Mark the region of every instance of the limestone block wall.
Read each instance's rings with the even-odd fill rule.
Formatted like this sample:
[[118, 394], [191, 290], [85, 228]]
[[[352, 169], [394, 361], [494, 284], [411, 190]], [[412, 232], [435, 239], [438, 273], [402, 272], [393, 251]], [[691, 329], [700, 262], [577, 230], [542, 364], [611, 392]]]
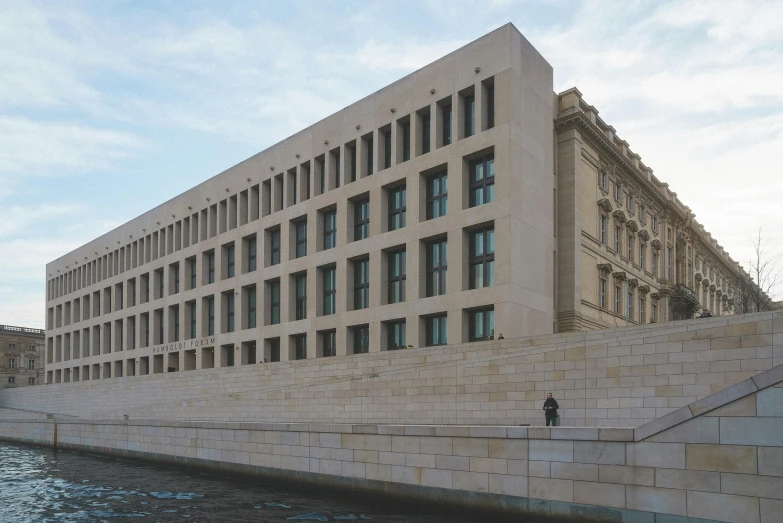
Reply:
[[53, 385], [0, 392], [0, 406], [100, 419], [122, 418], [143, 419], [290, 422], [512, 425], [542, 423], [541, 405], [546, 392], [551, 390], [560, 403], [563, 426], [637, 427], [783, 362], [783, 311], [649, 325], [412, 350], [182, 372]]
[[604, 428], [412, 425], [357, 425], [59, 420], [0, 420], [0, 439], [52, 443], [56, 422], [59, 447], [77, 448], [301, 479], [490, 506], [504, 506], [535, 514], [577, 515], [588, 520], [655, 522], [685, 521], [671, 516], [735, 523], [774, 523], [783, 515], [783, 366], [779, 366], [671, 413], [665, 418], [635, 429]]

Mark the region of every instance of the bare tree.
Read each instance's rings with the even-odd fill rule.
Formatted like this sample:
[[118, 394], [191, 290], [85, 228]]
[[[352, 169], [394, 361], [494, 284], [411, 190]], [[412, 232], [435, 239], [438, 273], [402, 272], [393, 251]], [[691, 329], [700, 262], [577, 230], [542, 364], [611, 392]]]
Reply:
[[760, 228], [757, 236], [751, 239], [753, 246], [753, 252], [752, 257], [749, 261], [749, 273], [744, 273], [735, 278], [734, 312], [738, 313], [757, 312], [771, 310], [773, 304], [772, 300], [777, 288], [783, 281], [783, 253], [773, 253], [774, 245], [764, 236]]

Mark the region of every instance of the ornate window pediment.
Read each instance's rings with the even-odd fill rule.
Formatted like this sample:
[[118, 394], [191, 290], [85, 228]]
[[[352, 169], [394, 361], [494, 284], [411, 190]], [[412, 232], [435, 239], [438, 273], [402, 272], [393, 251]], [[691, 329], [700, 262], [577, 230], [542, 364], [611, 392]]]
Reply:
[[615, 279], [616, 280], [620, 282], [624, 281], [628, 278], [625, 271], [621, 271], [613, 274], [613, 275]]
[[627, 279], [629, 287], [632, 289], [638, 287], [639, 283], [638, 279], [635, 278]]
[[648, 241], [650, 237], [649, 232], [645, 229], [643, 229], [639, 231], [638, 235], [641, 240], [645, 242], [647, 242]]
[[661, 244], [660, 240], [656, 239], [653, 239], [650, 243], [652, 248], [656, 250], [660, 250], [661, 248]]
[[600, 274], [605, 277], [612, 273], [613, 272], [613, 268], [611, 264], [609, 263], [602, 263], [597, 266]]
[[704, 278], [701, 283], [705, 287], [709, 287], [710, 283], [710, 281], [708, 278]]
[[657, 292], [650, 294], [651, 299], [654, 301], [659, 301], [660, 297], [660, 294]]
[[635, 220], [630, 220], [626, 223], [626, 227], [627, 227], [629, 231], [634, 233], [638, 231], [638, 225]]
[[597, 201], [598, 205], [601, 210], [607, 213], [611, 213], [613, 210], [612, 204], [608, 198], [603, 198]]
[[643, 295], [645, 295], [649, 293], [650, 289], [651, 288], [647, 285], [642, 285], [638, 287], [638, 292]]
[[696, 282], [700, 282], [703, 278], [702, 274], [699, 272], [697, 272], [694, 276], [694, 278]]
[[621, 209], [616, 209], [612, 214], [616, 221], [620, 223], [624, 223], [628, 220], [625, 214]]

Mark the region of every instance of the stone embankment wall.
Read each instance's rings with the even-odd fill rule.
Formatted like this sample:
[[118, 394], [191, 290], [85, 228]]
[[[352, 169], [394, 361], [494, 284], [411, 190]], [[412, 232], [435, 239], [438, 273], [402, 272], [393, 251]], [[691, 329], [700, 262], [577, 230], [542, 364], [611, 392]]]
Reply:
[[428, 425], [352, 425], [67, 420], [4, 420], [0, 409], [0, 439], [52, 445], [56, 435], [57, 446], [168, 461], [387, 492], [486, 507], [504, 507], [532, 514], [578, 516], [580, 521], [629, 521], [647, 523], [676, 523], [714, 521], [738, 523], [775, 523], [783, 512], [783, 366], [778, 366], [635, 429], [600, 428]]
[[561, 407], [561, 423], [568, 426], [637, 427], [783, 362], [783, 311], [573, 333], [389, 352], [119, 378], [0, 391], [0, 406], [97, 419], [141, 419], [294, 422], [495, 425], [542, 424], [541, 406], [546, 392], [552, 390]]

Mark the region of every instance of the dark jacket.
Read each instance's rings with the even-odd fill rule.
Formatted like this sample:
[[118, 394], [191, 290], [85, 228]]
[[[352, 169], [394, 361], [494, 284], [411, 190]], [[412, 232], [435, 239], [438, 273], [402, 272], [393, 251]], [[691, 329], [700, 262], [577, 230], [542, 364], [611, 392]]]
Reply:
[[[557, 417], [557, 410], [559, 406], [557, 402], [554, 398], [546, 398], [543, 409], [544, 408], [546, 416], [550, 418]], [[546, 407], [553, 407], [550, 409], [546, 409]]]

